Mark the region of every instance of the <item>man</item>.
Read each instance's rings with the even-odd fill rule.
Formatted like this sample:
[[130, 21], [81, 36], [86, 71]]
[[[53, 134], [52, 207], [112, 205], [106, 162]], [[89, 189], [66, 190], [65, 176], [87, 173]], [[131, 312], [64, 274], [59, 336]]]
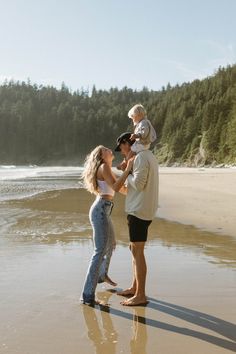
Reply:
[[[133, 281], [131, 286], [127, 289], [117, 293], [119, 295], [129, 297], [127, 300], [121, 302], [122, 305], [131, 306], [144, 305], [148, 303], [146, 296], [145, 290], [147, 267], [144, 252], [145, 243], [147, 239], [148, 229], [149, 226], [156, 215], [158, 206], [158, 187], [159, 183], [158, 168], [158, 164], [156, 159], [150, 150], [139, 151], [134, 159], [133, 172], [127, 177], [127, 193], [126, 197], [125, 210], [127, 214], [130, 242], [130, 249], [132, 253], [133, 261]], [[120, 151], [123, 156], [128, 156], [133, 141], [130, 141], [131, 133], [123, 133], [117, 140], [117, 145], [114, 151]]]

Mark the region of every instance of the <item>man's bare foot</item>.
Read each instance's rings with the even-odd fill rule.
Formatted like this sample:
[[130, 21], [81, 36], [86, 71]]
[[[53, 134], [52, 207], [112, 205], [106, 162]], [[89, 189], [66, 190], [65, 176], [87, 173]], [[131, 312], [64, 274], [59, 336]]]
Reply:
[[113, 286], [117, 286], [117, 283], [113, 282], [111, 279], [108, 275], [106, 275], [104, 281], [104, 282], [108, 283], [108, 284]]
[[132, 296], [132, 298], [135, 294], [135, 289], [131, 288], [128, 288], [128, 289], [121, 291], [117, 292], [117, 295], [122, 296]]
[[125, 306], [144, 306], [148, 304], [148, 300], [147, 300], [146, 296], [134, 296], [131, 298], [121, 302], [122, 305]]

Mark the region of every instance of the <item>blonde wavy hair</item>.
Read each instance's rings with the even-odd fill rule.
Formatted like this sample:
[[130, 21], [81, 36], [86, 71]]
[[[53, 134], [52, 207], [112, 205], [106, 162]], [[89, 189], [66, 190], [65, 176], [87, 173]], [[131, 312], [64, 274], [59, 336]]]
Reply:
[[146, 117], [147, 115], [147, 113], [144, 107], [144, 106], [139, 103], [139, 104], [134, 105], [129, 111], [128, 113], [128, 117], [131, 118], [135, 115], [138, 114], [143, 115], [141, 116]]
[[90, 193], [97, 195], [98, 193], [97, 175], [97, 171], [100, 166], [103, 162], [102, 154], [104, 147], [103, 145], [99, 145], [93, 150], [92, 150], [90, 154], [86, 157], [84, 165], [84, 170], [82, 174], [82, 178], [84, 186]]

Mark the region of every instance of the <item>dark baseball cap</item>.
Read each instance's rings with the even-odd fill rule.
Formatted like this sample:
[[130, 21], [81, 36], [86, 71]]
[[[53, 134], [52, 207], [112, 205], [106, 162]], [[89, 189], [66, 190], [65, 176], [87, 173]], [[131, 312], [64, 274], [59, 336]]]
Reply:
[[120, 144], [127, 142], [131, 145], [135, 142], [131, 140], [130, 141], [131, 134], [130, 132], [126, 132], [124, 133], [123, 133], [116, 139], [117, 145], [114, 150], [116, 151], [120, 151]]

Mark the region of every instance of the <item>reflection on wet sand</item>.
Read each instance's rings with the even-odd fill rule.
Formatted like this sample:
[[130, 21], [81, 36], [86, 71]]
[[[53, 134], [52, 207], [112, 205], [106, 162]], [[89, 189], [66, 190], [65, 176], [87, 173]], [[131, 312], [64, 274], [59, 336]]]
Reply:
[[[98, 318], [98, 314], [95, 309], [91, 306], [81, 305], [85, 322], [87, 328], [87, 332], [88, 338], [94, 347], [97, 354], [116, 354], [116, 348], [118, 340], [118, 335], [115, 329], [113, 324], [112, 319], [109, 313], [109, 307], [106, 306], [102, 307], [101, 316], [101, 325], [99, 324], [100, 322]], [[108, 295], [107, 300], [110, 299]]]
[[[96, 350], [96, 354], [113, 354], [117, 353], [118, 333], [116, 330], [112, 319], [115, 319], [114, 314], [115, 309], [113, 309], [108, 306], [94, 306], [81, 305], [85, 322], [87, 329], [88, 338]], [[130, 338], [130, 349], [129, 353], [134, 354], [146, 354], [147, 336], [147, 331], [145, 315], [145, 307], [141, 308], [133, 307], [133, 314], [129, 316], [131, 320], [132, 316], [132, 334]], [[110, 297], [113, 293], [105, 292], [98, 293], [98, 299], [108, 302]], [[99, 312], [100, 312], [102, 321], [100, 326], [98, 318]], [[98, 308], [100, 311], [97, 311]]]
[[141, 307], [140, 309], [136, 308], [133, 309], [133, 320], [132, 324], [133, 328], [133, 336], [130, 341], [130, 353], [132, 354], [141, 353], [146, 354], [147, 352], [146, 348], [147, 344], [147, 338], [148, 340], [147, 334], [147, 330], [145, 314], [145, 307]]
[[[105, 311], [101, 311], [102, 323], [102, 328], [100, 328], [99, 322], [96, 313], [95, 309], [88, 306], [83, 306], [83, 314], [85, 322], [88, 332], [88, 338], [93, 345], [95, 349], [94, 353], [101, 354], [106, 353], [115, 354], [116, 352], [117, 336], [117, 332], [114, 330], [111, 318], [109, 315], [106, 315]], [[106, 312], [108, 313], [109, 309]]]

